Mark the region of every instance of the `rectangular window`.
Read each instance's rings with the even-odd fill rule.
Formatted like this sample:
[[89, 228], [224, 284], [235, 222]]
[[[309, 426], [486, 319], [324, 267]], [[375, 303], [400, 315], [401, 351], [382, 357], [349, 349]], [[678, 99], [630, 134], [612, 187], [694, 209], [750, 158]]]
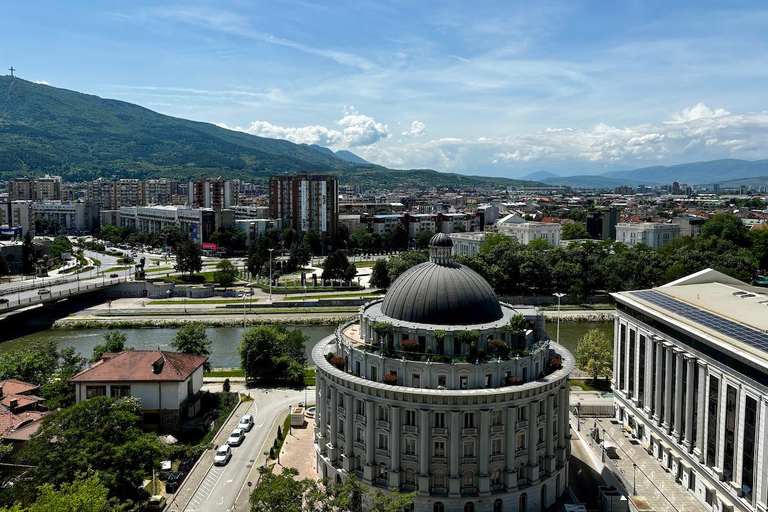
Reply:
[[442, 386], [444, 389], [446, 386], [446, 375], [442, 374], [444, 375], [438, 375], [438, 386]]
[[[662, 354], [661, 361], [661, 381], [663, 385], [668, 385], [667, 377], [666, 372], [666, 368], [667, 350], [660, 343], [659, 348]], [[660, 412], [659, 414], [663, 419], [665, 412], [665, 405], [666, 401], [663, 395], [658, 406]]]
[[[688, 367], [687, 360], [683, 358], [681, 388], [680, 392], [681, 394], [681, 408], [679, 412], [680, 418], [680, 440], [684, 439], [684, 435], [686, 427], [686, 411], [689, 404], [689, 400], [687, 396], [687, 391]], [[683, 357], [680, 353], [678, 357]]]
[[735, 441], [736, 418], [737, 402], [737, 389], [731, 386], [726, 386], [726, 404], [725, 427], [725, 446], [724, 451], [723, 474], [726, 481], [732, 481], [733, 476]]
[[490, 388], [492, 384], [491, 385], [492, 379], [492, 374], [486, 374], [485, 377], [485, 388]]
[[356, 435], [355, 440], [358, 442], [363, 442], [365, 438], [365, 431], [364, 427], [357, 427], [356, 430]]
[[657, 405], [655, 402], [656, 376], [656, 372], [660, 370], [656, 367], [656, 355], [658, 348], [658, 342], [651, 341], [650, 347], [652, 351], [651, 356], [651, 373], [652, 385], [654, 392], [649, 395], [651, 413], [655, 415]]
[[718, 412], [719, 392], [719, 380], [715, 377], [710, 375], [708, 402], [708, 414], [706, 456], [707, 465], [713, 468], [716, 464], [717, 434], [719, 410]]
[[378, 409], [378, 419], [382, 421], [389, 421], [389, 408], [386, 406], [379, 406]]
[[416, 373], [412, 373], [412, 387], [416, 388], [420, 388], [420, 374]]
[[460, 377], [460, 389], [464, 390], [468, 389], [468, 376], [464, 375], [463, 375], [461, 376]]
[[441, 412], [437, 412], [435, 413], [434, 414], [434, 427], [437, 428], [445, 428], [445, 413]]
[[517, 450], [522, 450], [526, 448], [525, 437], [525, 435], [526, 434], [522, 433], [517, 435]]
[[408, 455], [415, 455], [416, 453], [416, 440], [412, 438], [406, 438], [405, 441], [405, 454]]
[[360, 376], [361, 374], [361, 365], [360, 361], [356, 361], [355, 364], [355, 376]]
[[378, 449], [384, 450], [388, 450], [389, 449], [389, 445], [388, 441], [389, 439], [388, 435], [383, 433], [379, 433], [378, 438]]
[[446, 455], [445, 446], [445, 442], [443, 441], [435, 441], [434, 444], [434, 457], [439, 458], [444, 458]]
[[519, 406], [517, 409], [518, 413], [517, 417], [518, 421], [525, 421], [527, 418], [527, 406]]
[[502, 424], [502, 411], [500, 410], [493, 410], [491, 413], [491, 426], [501, 426]]
[[630, 396], [634, 395], [635, 372], [635, 364], [636, 348], [635, 344], [636, 336], [636, 331], [633, 329], [631, 329], [629, 339], [629, 365], [628, 369], [629, 375], [628, 390], [627, 390]]
[[88, 399], [96, 397], [106, 396], [106, 386], [86, 386], [86, 398]]
[[475, 455], [475, 445], [474, 441], [467, 441], [463, 443], [463, 457], [467, 458], [470, 457], [474, 457]]
[[344, 426], [345, 421], [343, 419], [339, 419], [338, 422], [337, 432], [340, 434], [345, 435]]
[[503, 443], [502, 439], [498, 438], [497, 439], [493, 439], [491, 445], [491, 455], [501, 455], [502, 453], [503, 447]]
[[640, 335], [639, 340], [639, 353], [638, 358], [639, 366], [637, 378], [638, 378], [638, 398], [640, 407], [644, 407], [645, 403], [645, 396], [644, 389], [645, 381], [646, 338], [644, 335]]
[[620, 346], [618, 367], [619, 371], [618, 385], [619, 389], [624, 389], [624, 378], [626, 355], [625, 351], [626, 337], [626, 326], [622, 324], [620, 327]]
[[376, 366], [371, 366], [370, 369], [370, 378], [369, 380], [377, 382], [378, 380], [378, 370]]
[[744, 494], [744, 498], [752, 504], [754, 504], [754, 494], [752, 491], [754, 483], [754, 470], [755, 448], [757, 413], [757, 403], [755, 399], [746, 395], [745, 402], [744, 427], [744, 435], [742, 451], [742, 480], [741, 484]]
[[544, 441], [544, 430], [543, 428], [539, 428], [538, 431], [538, 443], [543, 443]]
[[698, 414], [699, 372], [699, 365], [694, 363], [694, 369], [693, 396], [691, 397], [693, 410], [692, 415], [692, 446], [695, 448], [701, 446], [701, 441], [698, 437], [698, 420], [699, 422]]
[[356, 399], [355, 401], [355, 405], [356, 409], [355, 410], [357, 415], [365, 416], [365, 402], [362, 400]]
[[405, 422], [404, 424], [408, 426], [416, 426], [416, 411], [414, 410], [406, 410], [405, 413]]
[[464, 413], [464, 428], [475, 428], [475, 413]]
[[522, 378], [523, 382], [527, 382], [528, 380], [528, 367], [523, 367], [522, 370]]
[[112, 385], [110, 388], [110, 396], [114, 398], [115, 397], [126, 397], [131, 396], [131, 389], [130, 385]]

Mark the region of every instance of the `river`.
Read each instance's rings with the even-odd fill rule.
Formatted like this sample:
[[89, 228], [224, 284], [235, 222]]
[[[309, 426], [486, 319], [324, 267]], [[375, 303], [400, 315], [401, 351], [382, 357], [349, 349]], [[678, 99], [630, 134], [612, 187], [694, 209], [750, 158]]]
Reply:
[[[80, 355], [90, 358], [94, 346], [103, 342], [103, 336], [110, 329], [49, 329], [25, 335], [0, 343], [0, 353], [23, 347], [35, 340], [56, 339], [60, 348], [73, 346]], [[208, 327], [207, 333], [212, 342], [211, 364], [215, 367], [232, 367], [239, 366], [238, 346], [243, 332], [243, 327]], [[176, 328], [127, 328], [120, 330], [126, 334], [127, 340], [126, 346], [141, 350], [151, 350], [156, 349], [171, 350], [169, 344], [176, 332]], [[573, 353], [579, 339], [589, 330], [597, 328], [605, 332], [609, 339], [613, 339], [613, 322], [561, 322], [560, 327], [561, 344]], [[335, 325], [288, 326], [300, 329], [308, 338], [306, 345], [307, 360], [311, 362], [311, 350], [318, 341], [335, 331]], [[550, 337], [556, 340], [556, 323], [548, 322], [545, 326]]]

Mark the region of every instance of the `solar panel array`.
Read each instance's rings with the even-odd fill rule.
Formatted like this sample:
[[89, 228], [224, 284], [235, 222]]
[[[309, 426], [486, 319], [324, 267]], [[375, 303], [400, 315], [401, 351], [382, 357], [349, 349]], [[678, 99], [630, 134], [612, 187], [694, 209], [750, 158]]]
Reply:
[[768, 334], [761, 331], [697, 308], [686, 303], [653, 290], [629, 292], [645, 301], [658, 306], [687, 319], [761, 350], [768, 352]]

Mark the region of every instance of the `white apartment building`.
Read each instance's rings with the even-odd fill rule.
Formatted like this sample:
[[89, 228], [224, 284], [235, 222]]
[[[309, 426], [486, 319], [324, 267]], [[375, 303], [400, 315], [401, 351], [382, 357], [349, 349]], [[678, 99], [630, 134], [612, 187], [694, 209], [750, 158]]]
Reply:
[[249, 247], [257, 239], [266, 235], [266, 233], [271, 229], [282, 231], [282, 219], [236, 219], [234, 222], [234, 226], [241, 231], [245, 232], [247, 236], [246, 241], [246, 246]]
[[88, 218], [86, 215], [86, 207], [85, 203], [79, 202], [46, 201], [44, 202], [33, 202], [31, 206], [33, 219], [39, 215], [48, 220], [57, 220], [63, 231], [89, 231], [91, 227], [88, 222]]
[[718, 512], [765, 512], [768, 508], [768, 333], [768, 289], [751, 286], [721, 273], [708, 269], [654, 289], [612, 293], [617, 302], [614, 344], [614, 389], [616, 417], [668, 471], [708, 509]]
[[452, 233], [449, 235], [453, 243], [453, 256], [467, 256], [472, 257], [477, 256], [480, 252], [480, 247], [484, 241], [485, 233], [479, 232], [470, 232], [468, 233]]
[[34, 235], [35, 231], [34, 219], [34, 215], [32, 207], [32, 201], [19, 200], [10, 202], [10, 213], [8, 221], [9, 227], [21, 226], [23, 234], [29, 232]]
[[163, 206], [150, 206], [124, 207], [120, 208], [118, 218], [120, 227], [129, 227], [144, 233], [153, 233], [161, 231], [165, 226], [174, 226], [179, 228], [193, 240], [200, 244], [204, 243], [215, 229], [215, 212], [209, 208], [193, 208], [181, 206], [165, 205]]
[[669, 223], [644, 222], [642, 223], [616, 223], [616, 241], [621, 242], [629, 246], [633, 246], [642, 243], [654, 248], [658, 248], [664, 245], [676, 237], [680, 236], [680, 225]]
[[515, 214], [510, 214], [496, 222], [496, 231], [507, 235], [516, 238], [519, 243], [527, 245], [534, 240], [544, 240], [554, 247], [558, 247], [560, 243], [560, 232], [561, 228], [560, 224], [527, 221], [519, 215]]
[[144, 181], [144, 204], [149, 205], [168, 205], [172, 204], [173, 191], [174, 181], [166, 178], [162, 178], [158, 179], [149, 179]]

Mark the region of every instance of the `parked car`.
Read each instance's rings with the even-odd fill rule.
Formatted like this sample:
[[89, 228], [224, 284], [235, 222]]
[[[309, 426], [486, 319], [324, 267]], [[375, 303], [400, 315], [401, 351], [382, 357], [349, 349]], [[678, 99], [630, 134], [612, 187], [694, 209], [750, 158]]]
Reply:
[[146, 510], [151, 511], [159, 511], [163, 510], [166, 504], [166, 499], [164, 495], [156, 495], [150, 497], [148, 501], [146, 506]]
[[49, 294], [51, 293], [50, 289], [44, 288], [38, 290], [38, 294], [40, 295], [44, 295]]
[[113, 273], [108, 277], [113, 278], [117, 278], [120, 276], [116, 273]]
[[228, 446], [240, 446], [245, 438], [245, 434], [243, 428], [236, 428], [230, 435], [227, 442]]
[[159, 475], [161, 479], [165, 479], [169, 477], [172, 472], [172, 461], [170, 460], [166, 460], [161, 462], [161, 466]]
[[2, 297], [4, 298], [0, 298], [0, 304], [5, 304], [9, 303], [9, 299]]
[[181, 460], [179, 466], [179, 471], [189, 472], [195, 464], [196, 460], [194, 457], [188, 457]]
[[253, 428], [254, 424], [254, 420], [252, 415], [246, 414], [239, 420], [238, 428], [242, 429], [246, 432], [248, 432]]
[[167, 479], [165, 487], [166, 493], [174, 493], [180, 486], [182, 482], [186, 476], [186, 473], [182, 471], [178, 471], [171, 474]]
[[225, 444], [220, 446], [217, 450], [214, 457], [214, 465], [218, 466], [222, 466], [227, 464], [231, 458], [231, 450], [229, 445]]

